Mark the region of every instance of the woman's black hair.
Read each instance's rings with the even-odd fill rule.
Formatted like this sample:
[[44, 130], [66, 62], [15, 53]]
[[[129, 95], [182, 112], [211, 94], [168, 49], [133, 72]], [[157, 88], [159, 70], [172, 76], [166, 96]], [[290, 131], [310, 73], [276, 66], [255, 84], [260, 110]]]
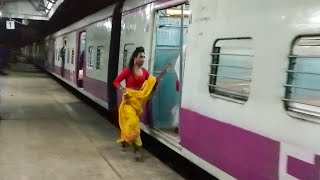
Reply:
[[139, 54], [140, 53], [145, 53], [144, 47], [137, 47], [133, 53], [132, 53], [129, 63], [129, 69], [133, 74], [134, 69], [133, 71], [134, 65], [134, 58], [136, 58]]

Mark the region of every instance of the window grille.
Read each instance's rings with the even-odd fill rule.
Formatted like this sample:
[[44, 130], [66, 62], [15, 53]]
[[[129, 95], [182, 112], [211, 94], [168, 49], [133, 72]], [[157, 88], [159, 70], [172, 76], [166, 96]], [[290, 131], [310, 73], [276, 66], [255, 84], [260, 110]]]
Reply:
[[210, 64], [209, 85], [209, 90], [210, 94], [214, 94], [225, 97], [242, 101], [247, 101], [250, 93], [251, 73], [252, 69], [253, 47], [251, 38], [235, 38], [231, 39], [219, 39], [214, 45], [212, 54], [212, 63]]
[[286, 109], [289, 111], [292, 111], [313, 116], [320, 116], [320, 51], [320, 36], [316, 37], [301, 37], [297, 39], [293, 45], [291, 52], [289, 56], [289, 67], [287, 71], [287, 84], [285, 84], [286, 91], [284, 100]]

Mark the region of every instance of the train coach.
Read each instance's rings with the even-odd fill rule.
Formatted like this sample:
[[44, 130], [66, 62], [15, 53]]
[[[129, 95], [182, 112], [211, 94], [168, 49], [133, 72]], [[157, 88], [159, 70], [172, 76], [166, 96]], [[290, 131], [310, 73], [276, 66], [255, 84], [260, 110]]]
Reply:
[[250, 1], [246, 0], [127, 0], [119, 2], [81, 20], [49, 36], [43, 40], [22, 48], [23, 53], [31, 57], [45, 69], [105, 108], [116, 112], [120, 99], [119, 94], [112, 85], [113, 80], [127, 65], [132, 51], [138, 46], [143, 46], [146, 50], [145, 68], [155, 76], [159, 74], [165, 64], [171, 62], [172, 66], [164, 77], [141, 118], [141, 129], [216, 177], [225, 180], [231, 179], [262, 180], [320, 179], [320, 144], [318, 138], [320, 134], [320, 47], [320, 1], [312, 0], [303, 1], [291, 0]]

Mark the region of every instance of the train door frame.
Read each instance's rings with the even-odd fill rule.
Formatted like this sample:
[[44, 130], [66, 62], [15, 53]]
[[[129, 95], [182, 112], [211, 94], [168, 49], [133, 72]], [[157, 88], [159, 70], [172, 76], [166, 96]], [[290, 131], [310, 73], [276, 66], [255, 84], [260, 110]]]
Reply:
[[118, 94], [117, 89], [113, 86], [113, 82], [116, 78], [118, 76], [118, 72], [119, 62], [120, 61], [119, 56], [120, 52], [121, 28], [122, 14], [122, 10], [125, 0], [120, 0], [117, 4], [114, 9], [112, 17], [112, 26], [110, 43], [109, 50], [108, 74], [107, 82], [108, 90], [107, 96], [108, 100], [108, 108], [114, 120], [114, 124], [118, 125]]
[[[75, 68], [76, 66], [76, 83], [77, 87], [82, 88], [83, 88], [83, 83], [86, 72], [86, 61], [87, 39], [87, 33], [86, 29], [83, 29], [77, 32], [77, 47], [76, 62]], [[84, 50], [83, 65], [82, 80], [79, 80], [79, 71], [80, 71], [79, 67], [79, 63], [81, 56], [81, 38], [82, 33], [85, 33], [85, 43]]]
[[50, 68], [52, 72], [54, 72], [55, 66], [55, 62], [57, 54], [56, 53], [56, 39], [51, 39], [51, 44], [53, 48], [52, 49], [53, 56], [51, 60], [52, 61], [51, 66]]
[[[184, 37], [184, 29], [185, 25], [184, 22], [186, 18], [184, 13], [185, 5], [190, 3], [187, 1], [185, 2], [168, 6], [155, 9], [154, 12], [154, 20], [153, 31], [152, 50], [152, 54], [153, 62], [149, 64], [149, 68], [154, 75], [155, 71], [156, 71], [155, 67], [157, 50], [159, 23], [159, 13], [161, 10], [165, 10], [170, 8], [177, 7], [181, 6], [181, 15], [182, 13], [181, 20], [179, 26], [180, 26], [179, 49], [179, 54], [177, 59], [179, 62], [179, 73], [178, 77], [179, 85], [178, 89], [175, 89], [178, 91], [177, 102], [178, 108], [176, 113], [180, 114], [181, 105], [182, 89], [183, 81], [184, 62], [185, 58]], [[152, 128], [162, 131], [161, 127], [157, 127], [155, 123], [156, 119], [154, 112], [158, 110], [158, 108], [155, 108], [154, 105], [151, 105], [152, 118], [151, 119], [151, 124], [150, 124]], [[178, 114], [177, 121], [177, 126], [175, 132], [175, 133], [179, 135], [178, 128], [179, 130], [180, 124], [180, 117]], [[173, 63], [170, 68], [175, 68]], [[191, 21], [189, 17], [189, 25]], [[155, 96], [157, 96], [157, 92], [155, 92]], [[151, 101], [153, 101], [154, 95]], [[157, 91], [159, 91], [158, 88]]]
[[63, 41], [61, 50], [60, 51], [60, 57], [61, 55], [62, 50], [64, 47], [64, 52], [65, 50], [63, 57], [61, 57], [61, 77], [64, 77], [65, 67], [66, 53], [67, 41], [67, 37], [65, 37], [67, 36], [63, 37]]

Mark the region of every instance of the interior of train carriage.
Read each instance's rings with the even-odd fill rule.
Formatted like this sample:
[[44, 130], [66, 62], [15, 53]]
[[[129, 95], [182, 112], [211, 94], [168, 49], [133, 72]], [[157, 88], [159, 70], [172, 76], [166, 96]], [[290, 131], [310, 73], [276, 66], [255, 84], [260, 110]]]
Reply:
[[152, 112], [152, 127], [176, 141], [180, 141], [179, 134], [179, 116], [181, 93], [181, 78], [183, 74], [183, 64], [185, 57], [185, 49], [188, 26], [190, 22], [190, 13], [189, 4], [184, 4], [177, 6], [163, 9], [156, 12], [155, 44], [154, 55], [153, 75], [158, 76], [162, 71], [165, 65], [170, 63], [171, 66], [163, 77], [155, 93], [151, 100]]
[[[83, 88], [83, 83], [84, 65], [86, 63], [84, 63], [86, 55], [86, 31], [81, 31], [79, 34], [78, 51], [76, 66], [76, 73], [77, 81], [77, 85], [79, 88]], [[91, 51], [90, 52], [91, 54]]]

